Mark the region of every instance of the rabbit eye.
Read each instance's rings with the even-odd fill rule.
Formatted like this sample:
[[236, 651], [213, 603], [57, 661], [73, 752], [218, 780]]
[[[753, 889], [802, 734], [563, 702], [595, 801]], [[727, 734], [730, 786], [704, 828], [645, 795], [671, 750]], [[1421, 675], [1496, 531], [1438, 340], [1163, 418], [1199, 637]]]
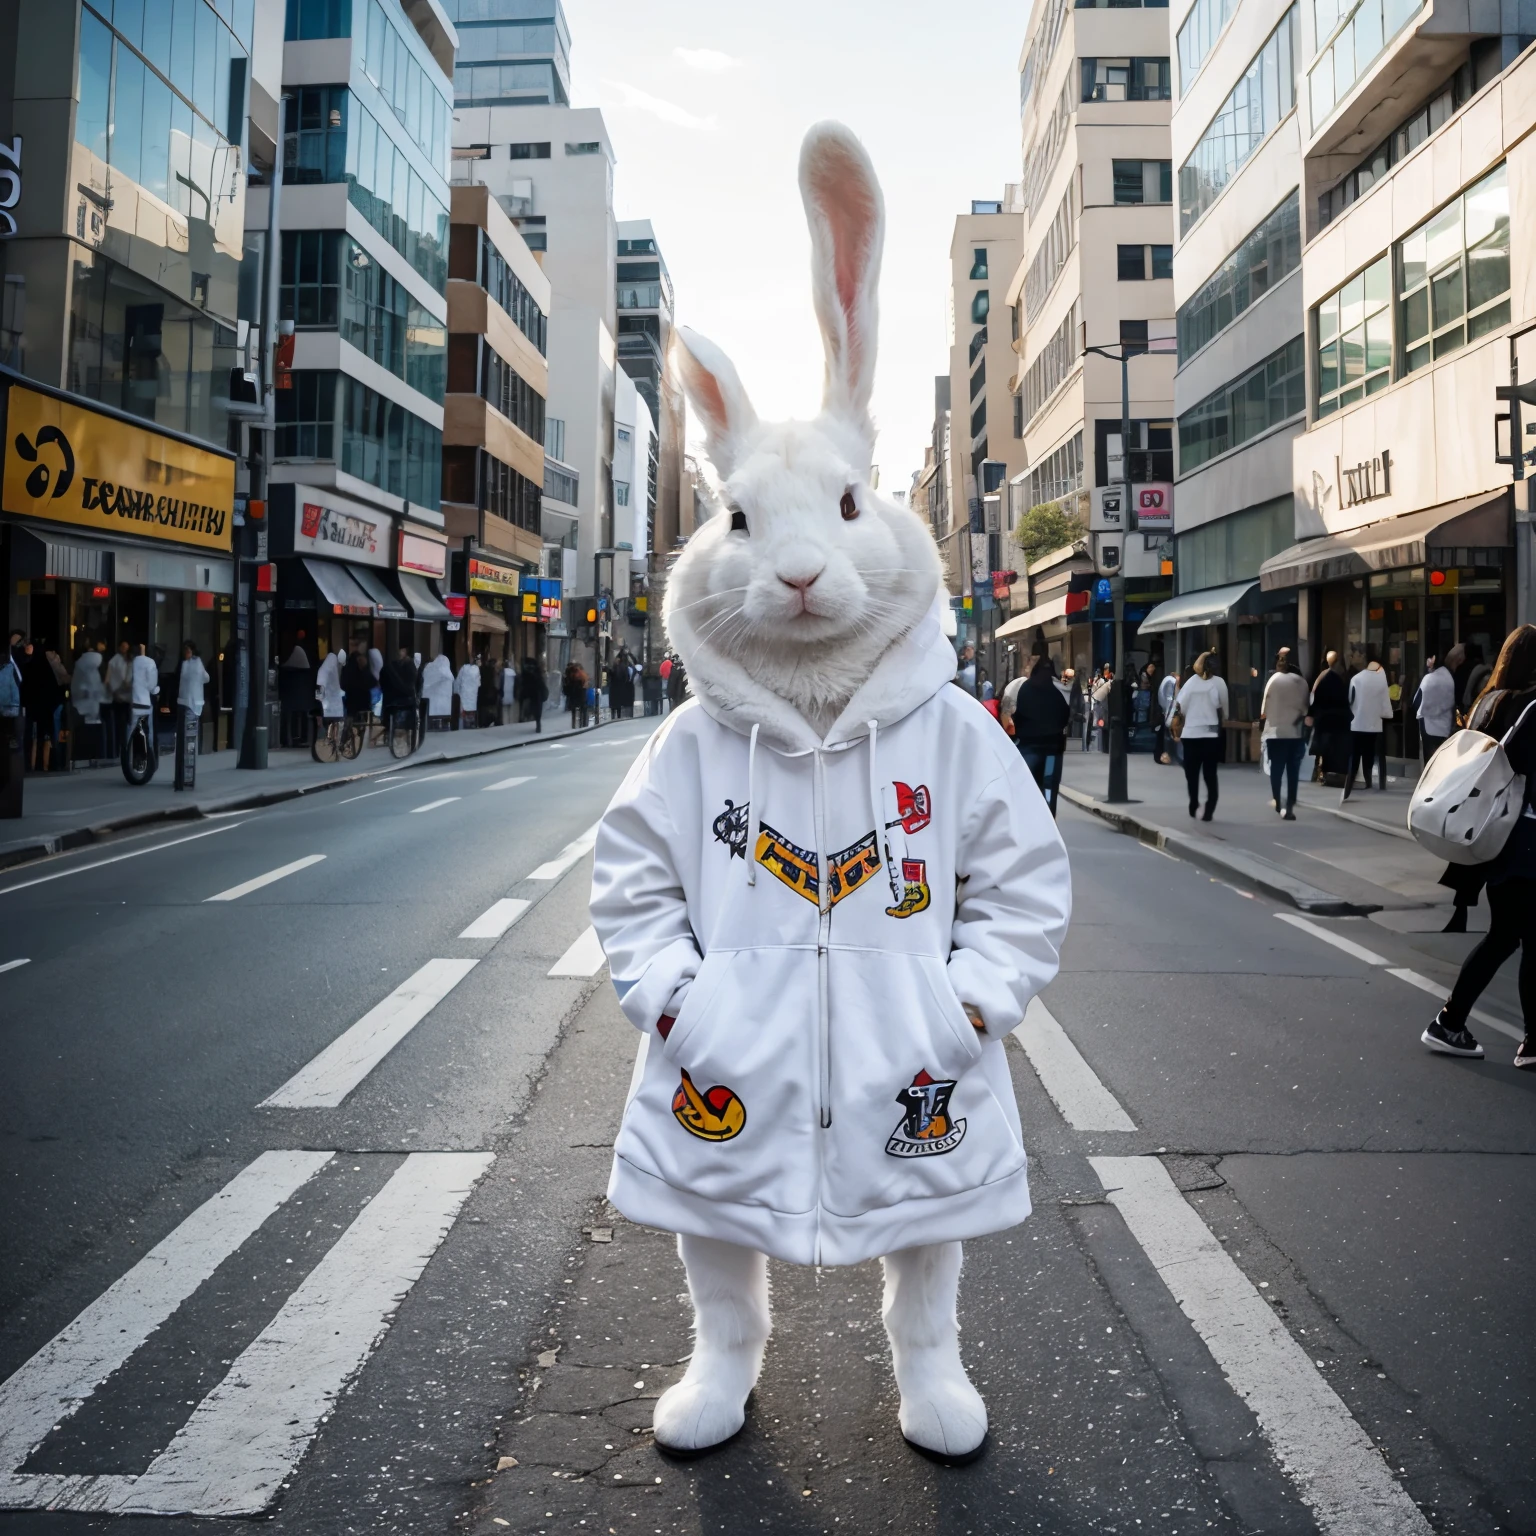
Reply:
[[738, 508], [732, 508], [730, 528], [732, 532], [748, 533], [748, 525], [745, 513]]
[[859, 510], [851, 490], [845, 490], [840, 502], [840, 509], [842, 518], [847, 521], [855, 520], [859, 515]]

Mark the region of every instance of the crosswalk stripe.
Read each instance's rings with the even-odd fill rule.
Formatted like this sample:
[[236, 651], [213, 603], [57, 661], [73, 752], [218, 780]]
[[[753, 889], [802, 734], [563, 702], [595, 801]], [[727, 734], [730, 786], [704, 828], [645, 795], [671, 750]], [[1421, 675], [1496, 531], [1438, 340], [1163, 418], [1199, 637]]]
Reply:
[[373, 1069], [478, 963], [476, 959], [436, 959], [430, 960], [262, 1102], [257, 1107], [280, 1108], [334, 1107], [341, 1104], [354, 1088], [366, 1078]]
[[[1445, 984], [1437, 983], [1417, 972], [1406, 968], [1390, 968], [1386, 973], [1443, 1000], [1449, 995], [1449, 989]], [[1523, 1030], [1481, 1009], [1475, 1007], [1469, 1010], [1469, 1018], [1516, 1041], [1523, 1041], [1526, 1035]]]
[[553, 881], [558, 879], [594, 847], [600, 823], [596, 823], [559, 852], [554, 858], [540, 865], [526, 877], [531, 880]]
[[1090, 1162], [1113, 1203], [1235, 1390], [1253, 1411], [1278, 1460], [1317, 1519], [1324, 1536], [1431, 1536], [1429, 1523], [1390, 1472], [1377, 1447], [1176, 1186], [1163, 1164], [1152, 1157], [1091, 1157]]
[[594, 927], [589, 926], [569, 947], [547, 974], [551, 977], [589, 977], [596, 974], [605, 963], [606, 958]]
[[267, 1151], [240, 1172], [224, 1188], [189, 1215], [132, 1268], [0, 1386], [0, 1471], [19, 1468], [52, 1427], [70, 1414], [148, 1338], [274, 1212], [335, 1155], [327, 1151]]
[[498, 939], [529, 909], [530, 901], [523, 899], [502, 897], [459, 934], [460, 939]]
[[230, 888], [206, 899], [206, 902], [228, 902], [233, 901], [284, 878], [325, 860], [325, 854], [314, 854], [304, 857]]
[[1023, 1022], [1011, 1033], [1019, 1042], [1046, 1091], [1068, 1124], [1078, 1131], [1133, 1132], [1136, 1128], [1123, 1107], [1098, 1077], [1041, 999], [1037, 996], [1030, 1001]]
[[483, 787], [482, 792], [492, 792], [509, 789], [534, 780], [537, 776], [527, 775], [507, 778]]

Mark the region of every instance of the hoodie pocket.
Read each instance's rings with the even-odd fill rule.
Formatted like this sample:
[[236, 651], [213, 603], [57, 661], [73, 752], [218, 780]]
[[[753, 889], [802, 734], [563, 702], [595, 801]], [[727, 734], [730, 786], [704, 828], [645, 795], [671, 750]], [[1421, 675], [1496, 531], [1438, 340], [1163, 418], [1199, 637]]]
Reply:
[[699, 1021], [708, 1014], [715, 995], [739, 952], [732, 950], [710, 950], [703, 958], [671, 1028], [661, 1045], [661, 1054], [668, 1060], [676, 1060]]

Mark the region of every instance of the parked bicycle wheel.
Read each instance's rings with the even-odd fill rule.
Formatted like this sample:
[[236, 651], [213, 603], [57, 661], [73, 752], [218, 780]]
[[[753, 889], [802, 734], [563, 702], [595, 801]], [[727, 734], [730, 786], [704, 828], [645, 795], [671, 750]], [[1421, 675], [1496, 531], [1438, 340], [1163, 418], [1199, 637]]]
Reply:
[[391, 718], [388, 741], [392, 756], [399, 759], [412, 755], [418, 744], [416, 712], [403, 710], [394, 712]]
[[332, 719], [321, 719], [316, 722], [315, 734], [311, 744], [312, 758], [321, 763], [335, 763], [338, 759], [341, 728], [341, 721]]
[[126, 780], [131, 785], [142, 786], [151, 780], [159, 763], [150, 736], [151, 725], [146, 716], [135, 717], [121, 751], [121, 767]]
[[349, 761], [358, 758], [365, 742], [365, 734], [372, 716], [348, 718], [341, 730], [339, 748], [342, 757]]

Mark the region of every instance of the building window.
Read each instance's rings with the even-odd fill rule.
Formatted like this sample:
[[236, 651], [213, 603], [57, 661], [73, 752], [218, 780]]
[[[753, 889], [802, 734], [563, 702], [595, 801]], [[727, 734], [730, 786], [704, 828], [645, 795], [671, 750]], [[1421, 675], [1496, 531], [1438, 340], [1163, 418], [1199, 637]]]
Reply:
[[514, 160], [549, 159], [551, 155], [551, 144], [547, 142], [519, 142], [508, 145], [509, 158]]
[[276, 428], [275, 453], [278, 459], [334, 460], [334, 452], [338, 374], [333, 371], [305, 371], [292, 372], [290, 388], [274, 391]]
[[1313, 0], [1314, 36], [1320, 49], [1308, 72], [1312, 130], [1316, 130], [1386, 46], [1421, 9], [1423, 0], [1324, 0]]
[[1013, 435], [1015, 439], [1022, 439], [1024, 430], [1023, 403], [1022, 395], [1016, 394], [1012, 396], [1013, 406]]
[[1154, 280], [1165, 279], [1171, 280], [1173, 275], [1172, 267], [1173, 263], [1172, 245], [1152, 245], [1150, 249], [1151, 255], [1151, 275]]
[[1177, 311], [1178, 352], [1180, 365], [1197, 352], [1300, 264], [1299, 192], [1293, 191], [1226, 259], [1211, 278]]
[[437, 428], [352, 378], [344, 378], [342, 392], [341, 469], [389, 493], [434, 510], [441, 505], [442, 433]]
[[[547, 316], [539, 307], [531, 294], [484, 231], [478, 231], [479, 247], [478, 282], [507, 314], [543, 357], [547, 350]], [[530, 249], [543, 249], [542, 244], [538, 246], [525, 234]]]
[[364, 75], [377, 87], [386, 105], [440, 176], [446, 177], [451, 157], [452, 101], [448, 84], [440, 70], [419, 60], [413, 49], [415, 30], [399, 3], [387, 3], [383, 0], [358, 0], [357, 56]]
[[1326, 298], [1315, 310], [1317, 409], [1319, 418], [1385, 387], [1390, 379], [1392, 348], [1390, 259], [1385, 255]]
[[1083, 102], [1113, 102], [1167, 100], [1171, 98], [1171, 81], [1170, 60], [1166, 57], [1130, 58], [1099, 58], [1083, 57], [1081, 61], [1081, 89]]
[[1180, 235], [1186, 234], [1273, 129], [1295, 106], [1294, 62], [1297, 19], [1294, 4], [1270, 35], [1218, 111], [1179, 172]]
[[544, 439], [545, 399], [487, 343], [482, 350], [482, 369], [478, 391], [487, 402], [534, 441], [541, 444]]
[[1025, 482], [1026, 508], [1063, 499], [1083, 489], [1083, 436], [1080, 429], [1070, 440], [1047, 455], [1031, 469]]
[[1206, 397], [1178, 417], [1180, 475], [1187, 475], [1195, 468], [1305, 411], [1304, 339], [1298, 336], [1255, 366]]
[[1176, 534], [1174, 542], [1177, 590], [1179, 594], [1251, 579], [1263, 561], [1295, 542], [1293, 494], [1287, 493], [1277, 498], [1214, 520], [1188, 532]]
[[1176, 47], [1180, 65], [1180, 90], [1186, 94], [1236, 6], [1237, 0], [1197, 0], [1178, 30]]
[[[1128, 422], [1130, 446], [1130, 477], [1133, 484], [1168, 482], [1174, 480], [1174, 422], [1167, 420], [1133, 419]], [[1095, 485], [1104, 486], [1123, 482], [1124, 468], [1118, 460], [1122, 421], [1117, 415], [1109, 418], [1100, 417], [1095, 423]], [[1111, 441], [1115, 444], [1113, 477], [1110, 448]]]
[[622, 481], [615, 481], [615, 501], [617, 506], [626, 507], [630, 504], [630, 484]]
[[1123, 356], [1136, 356], [1148, 352], [1148, 323], [1145, 319], [1137, 320], [1122, 319], [1119, 323], [1119, 341]]
[[988, 264], [986, 248], [973, 248], [973, 260], [969, 276], [971, 281], [988, 281]]
[[1141, 245], [1122, 245], [1117, 245], [1117, 280], [1122, 281], [1140, 281], [1146, 278], [1146, 247]]
[[285, 39], [291, 41], [348, 37], [351, 30], [352, 0], [287, 0]]
[[973, 295], [970, 312], [972, 321], [978, 325], [986, 321], [989, 310], [989, 291], [985, 289], [980, 289]]
[[303, 87], [294, 93], [289, 120], [298, 125], [287, 133], [285, 143], [284, 181], [305, 184], [339, 182], [346, 176], [347, 122], [350, 94], [345, 87]]
[[598, 141], [585, 141], [574, 143], [568, 142], [563, 146], [566, 156], [573, 156], [596, 155], [602, 153], [602, 144]]
[[1038, 316], [1074, 245], [1075, 228], [1072, 205], [1072, 190], [1070, 184], [1026, 273], [1024, 289], [1024, 304], [1027, 321], [1033, 322]]
[[1511, 318], [1509, 204], [1506, 168], [1503, 164], [1403, 240], [1399, 250], [1399, 293], [1403, 351], [1402, 372], [1408, 373], [1506, 324]]
[[551, 457], [545, 459], [543, 492], [546, 497], [574, 506], [578, 504], [579, 480], [575, 473], [559, 465]]
[[1171, 161], [1147, 160], [1116, 160], [1112, 164], [1114, 202], [1118, 205], [1169, 203], [1172, 199], [1172, 172]]
[[1073, 86], [1070, 73], [1063, 84], [1060, 96], [1048, 120], [1043, 123], [1025, 151], [1023, 188], [1029, 215], [1032, 220], [1039, 209], [1041, 200], [1065, 144], [1073, 107]]
[[286, 231], [282, 235], [280, 318], [293, 321], [297, 327], [335, 327], [338, 322], [339, 281], [338, 272], [339, 234], [326, 231]]
[[1077, 306], [1075, 302], [1056, 331], [1030, 365], [1024, 377], [1025, 420], [1030, 422], [1078, 364], [1079, 346]]

